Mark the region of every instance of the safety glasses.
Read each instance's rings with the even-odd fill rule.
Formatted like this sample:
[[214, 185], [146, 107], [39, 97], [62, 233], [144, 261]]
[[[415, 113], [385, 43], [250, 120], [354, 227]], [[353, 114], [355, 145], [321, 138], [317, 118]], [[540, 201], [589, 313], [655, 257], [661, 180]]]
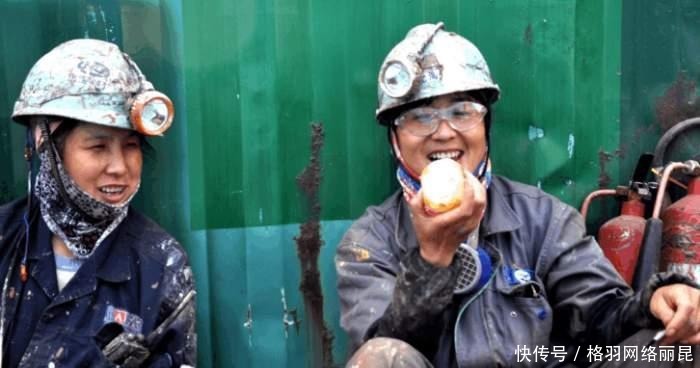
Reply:
[[476, 126], [481, 122], [487, 111], [486, 107], [476, 102], [470, 101], [458, 101], [447, 107], [439, 109], [426, 106], [419, 107], [408, 110], [395, 119], [394, 124], [398, 127], [406, 130], [410, 133], [416, 136], [425, 137], [431, 135], [436, 132], [441, 121], [445, 120], [452, 129], [462, 132], [470, 130]]

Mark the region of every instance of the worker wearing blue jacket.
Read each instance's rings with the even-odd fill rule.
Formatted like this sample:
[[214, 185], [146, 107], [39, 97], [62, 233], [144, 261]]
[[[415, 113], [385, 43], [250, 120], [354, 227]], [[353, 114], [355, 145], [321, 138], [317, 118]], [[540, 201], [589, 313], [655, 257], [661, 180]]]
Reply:
[[[64, 42], [39, 59], [29, 72], [14, 108], [13, 119], [27, 127], [28, 196], [0, 207], [0, 279], [2, 290], [0, 297], [0, 366], [4, 368], [25, 367], [175, 367], [196, 365], [194, 282], [186, 254], [176, 240], [153, 222], [129, 206], [140, 186], [145, 136], [161, 135], [172, 124], [173, 110], [171, 99], [153, 88], [134, 62], [115, 45], [104, 41], [82, 39]], [[32, 176], [32, 156], [40, 157], [36, 177]]]

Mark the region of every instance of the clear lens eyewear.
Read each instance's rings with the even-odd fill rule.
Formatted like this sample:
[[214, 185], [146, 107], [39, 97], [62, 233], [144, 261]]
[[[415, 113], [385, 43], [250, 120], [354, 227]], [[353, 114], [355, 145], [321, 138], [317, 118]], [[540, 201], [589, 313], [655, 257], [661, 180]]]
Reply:
[[486, 107], [478, 103], [471, 101], [459, 101], [446, 108], [438, 109], [425, 106], [412, 109], [405, 112], [395, 119], [394, 124], [400, 128], [405, 129], [410, 133], [414, 135], [423, 137], [431, 135], [436, 132], [439, 125], [442, 120], [446, 120], [451, 128], [458, 131], [467, 131], [473, 128], [480, 123], [487, 111]]

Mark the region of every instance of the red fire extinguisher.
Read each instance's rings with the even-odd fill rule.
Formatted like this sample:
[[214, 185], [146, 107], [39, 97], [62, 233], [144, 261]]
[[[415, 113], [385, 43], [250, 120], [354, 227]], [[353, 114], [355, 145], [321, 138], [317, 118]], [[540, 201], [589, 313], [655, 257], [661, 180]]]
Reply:
[[[614, 195], [622, 200], [621, 211], [620, 215], [605, 222], [598, 231], [597, 239], [604, 254], [627, 283], [631, 285], [634, 276], [637, 260], [643, 239], [646, 221], [644, 215], [646, 209], [641, 197], [646, 197], [646, 188], [620, 186], [614, 190], [602, 190], [591, 193], [582, 207], [582, 216], [586, 214], [588, 205], [593, 198]], [[645, 194], [640, 195], [640, 191]]]
[[618, 216], [609, 220], [600, 227], [598, 234], [598, 240], [605, 256], [610, 260], [618, 272], [628, 284], [631, 284], [635, 269], [643, 237], [645, 224], [644, 212], [645, 208], [639, 196], [632, 189], [626, 199], [622, 204], [621, 214]]
[[[645, 286], [652, 275], [659, 270], [659, 264], [663, 263], [661, 270], [671, 269], [688, 270], [696, 270], [697, 262], [692, 264], [693, 254], [697, 254], [697, 246], [691, 242], [697, 243], [693, 230], [695, 218], [689, 210], [698, 207], [691, 202], [698, 203], [693, 199], [697, 192], [697, 184], [690, 185], [695, 188], [689, 191], [691, 208], [687, 206], [688, 201], [683, 201], [672, 209], [668, 215], [664, 214], [670, 224], [660, 218], [662, 204], [666, 195], [666, 187], [669, 181], [673, 182], [679, 186], [687, 189], [685, 185], [671, 178], [672, 171], [685, 166], [686, 173], [698, 177], [697, 171], [691, 163], [684, 164], [678, 163], [666, 164], [667, 151], [677, 137], [685, 136], [686, 131], [700, 127], [700, 116], [679, 122], [663, 134], [656, 145], [653, 157], [652, 167], [658, 170], [656, 174], [662, 176], [659, 184], [652, 216], [647, 220], [643, 242], [632, 286], [637, 290]], [[698, 275], [687, 273], [688, 275], [697, 279]], [[662, 243], [664, 250], [664, 255], [660, 255]], [[673, 262], [674, 259], [683, 259], [683, 262]], [[676, 209], [680, 209], [681, 216], [677, 213]], [[685, 258], [679, 257], [681, 253]]]
[[683, 274], [700, 283], [700, 164], [696, 161], [690, 160], [683, 163], [673, 163], [665, 167], [659, 189], [659, 195], [653, 216], [658, 216], [664, 191], [673, 171], [680, 169], [687, 175], [691, 176], [687, 188], [687, 194], [667, 207], [660, 216], [663, 223], [661, 258], [661, 271], [672, 271]]
[[[697, 161], [690, 160], [683, 163], [674, 163], [666, 164], [667, 152], [677, 137], [688, 136], [687, 131], [700, 128], [700, 117], [693, 117], [677, 123], [662, 135], [654, 151], [652, 167], [663, 172], [657, 172], [661, 177], [652, 216], [648, 221], [645, 238], [635, 279], [640, 285], [647, 280], [661, 266], [662, 271], [670, 270], [680, 272], [695, 280], [700, 282], [700, 262], [699, 258], [700, 250], [700, 214], [700, 201], [697, 197], [700, 193], [698, 178], [700, 174], [700, 166]], [[662, 204], [666, 195], [666, 187], [670, 181], [687, 190], [687, 195], [678, 200], [667, 208], [661, 214]], [[687, 186], [671, 177], [671, 173], [680, 168], [689, 177]]]
[[614, 196], [622, 200], [621, 211], [620, 215], [609, 220], [600, 227], [597, 238], [605, 256], [609, 259], [615, 268], [628, 285], [632, 285], [640, 249], [643, 241], [646, 221], [645, 216], [645, 205], [643, 201], [651, 198], [650, 184], [643, 182], [649, 170], [652, 158], [648, 153], [640, 157], [632, 179], [628, 186], [618, 186], [615, 190], [607, 189], [599, 190], [589, 194], [582, 206], [581, 213], [585, 219], [590, 202], [596, 197], [607, 196]]

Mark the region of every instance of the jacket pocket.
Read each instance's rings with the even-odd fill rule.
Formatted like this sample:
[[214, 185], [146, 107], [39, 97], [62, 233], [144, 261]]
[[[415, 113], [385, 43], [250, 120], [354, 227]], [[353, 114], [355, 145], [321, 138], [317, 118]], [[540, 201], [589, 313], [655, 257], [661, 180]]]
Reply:
[[[508, 280], [503, 272], [498, 272], [491, 295], [494, 299], [492, 308], [486, 308], [492, 323], [489, 333], [494, 341], [498, 341], [502, 343], [504, 358], [516, 366], [532, 364], [537, 365], [542, 363], [541, 354], [533, 354], [536, 350], [550, 349], [549, 340], [552, 328], [552, 309], [545, 296], [546, 292], [541, 281], [535, 277], [525, 280], [521, 280], [514, 284], [512, 280]], [[523, 355], [524, 351], [532, 353], [529, 357], [530, 363]]]

